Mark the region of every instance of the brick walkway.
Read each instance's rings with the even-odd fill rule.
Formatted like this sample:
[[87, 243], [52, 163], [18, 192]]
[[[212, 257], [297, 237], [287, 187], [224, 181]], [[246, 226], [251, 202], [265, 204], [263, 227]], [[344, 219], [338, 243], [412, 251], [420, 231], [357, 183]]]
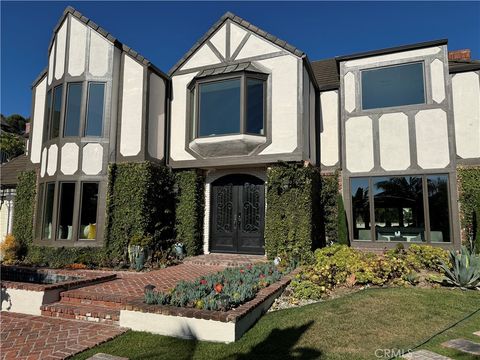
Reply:
[[1, 335], [0, 351], [2, 360], [20, 359], [33, 360], [39, 359], [44, 360], [62, 359], [90, 348], [113, 338], [123, 333], [127, 330], [113, 326], [53, 318], [12, 313], [1, 312]]

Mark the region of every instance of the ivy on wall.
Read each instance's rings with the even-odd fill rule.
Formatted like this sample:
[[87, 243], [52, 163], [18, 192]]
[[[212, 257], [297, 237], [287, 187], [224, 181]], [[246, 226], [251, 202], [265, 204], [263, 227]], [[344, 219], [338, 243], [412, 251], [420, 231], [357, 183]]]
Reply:
[[267, 172], [267, 199], [265, 233], [265, 249], [269, 258], [284, 254], [299, 258], [303, 261], [308, 260], [313, 247], [319, 246], [318, 231], [319, 217], [319, 199], [318, 186], [314, 186], [318, 180], [318, 173], [315, 169], [298, 164], [279, 164], [269, 168]]
[[177, 189], [175, 216], [176, 220], [175, 222], [176, 240], [183, 243], [185, 247], [188, 256], [201, 254], [203, 243], [203, 224], [204, 202], [204, 196], [203, 192], [204, 186], [204, 178], [196, 170], [187, 170], [175, 173], [175, 177]]
[[480, 167], [461, 167], [457, 169], [461, 221], [461, 226], [465, 235], [463, 241], [468, 244], [468, 233], [470, 232], [473, 236], [473, 244], [475, 247], [477, 252], [480, 252]]
[[142, 162], [140, 163], [129, 163], [111, 164], [109, 171], [109, 189], [107, 197], [107, 220], [105, 241], [107, 257], [113, 259], [120, 259], [126, 263], [128, 256], [128, 244], [133, 236], [141, 236], [149, 234], [153, 237], [153, 247], [160, 247], [165, 241], [173, 238], [174, 222], [174, 176], [168, 167], [155, 164], [151, 162]]
[[16, 195], [14, 201], [14, 215], [13, 219], [12, 232], [18, 244], [18, 250], [17, 257], [22, 258], [27, 254], [29, 245], [33, 242], [33, 223], [35, 207], [36, 193], [36, 172], [32, 170], [21, 172], [18, 177], [18, 182], [16, 190]]

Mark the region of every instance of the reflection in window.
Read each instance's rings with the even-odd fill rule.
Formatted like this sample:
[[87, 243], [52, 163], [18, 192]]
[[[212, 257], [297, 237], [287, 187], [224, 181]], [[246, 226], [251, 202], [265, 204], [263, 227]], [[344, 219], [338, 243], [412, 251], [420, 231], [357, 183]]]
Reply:
[[430, 234], [431, 242], [450, 242], [449, 212], [448, 193], [448, 179], [447, 175], [436, 175], [427, 177], [428, 191], [428, 201], [430, 225]]
[[99, 137], [102, 136], [103, 121], [104, 105], [104, 91], [105, 85], [102, 83], [90, 83], [88, 91], [87, 117], [86, 119], [85, 136], [95, 136]]
[[81, 239], [92, 240], [96, 239], [97, 208], [98, 198], [98, 183], [82, 183], [82, 197], [81, 201], [80, 232], [79, 236]]
[[262, 80], [251, 78], [247, 78], [247, 112], [246, 129], [246, 133], [264, 135], [264, 81]]
[[371, 240], [370, 210], [369, 203], [369, 182], [368, 178], [352, 178], [351, 181], [352, 206], [353, 214], [353, 225], [354, 239], [361, 240]]
[[73, 215], [75, 192], [75, 183], [60, 183], [60, 190], [59, 215], [58, 223], [57, 238], [63, 240], [72, 240], [73, 219]]
[[43, 219], [42, 234], [42, 239], [52, 239], [52, 231], [53, 209], [54, 199], [55, 183], [48, 183], [46, 189], [45, 199], [44, 204], [45, 204], [44, 209]]
[[82, 83], [68, 83], [67, 101], [65, 119], [65, 123], [64, 136], [79, 136], [80, 117], [81, 109]]
[[378, 241], [401, 241], [416, 242], [425, 241], [424, 236], [424, 219], [423, 200], [422, 177], [404, 177], [374, 178], [373, 188], [374, 194], [374, 207], [376, 236]]
[[199, 86], [199, 122], [200, 126], [199, 131], [199, 136], [212, 136], [226, 134], [234, 134], [240, 132], [240, 78], [233, 79], [201, 84]]
[[48, 139], [50, 132], [50, 127], [51, 107], [51, 100], [52, 92], [50, 89], [47, 93], [46, 98], [45, 121], [45, 127], [43, 135], [43, 139], [44, 143]]
[[370, 109], [417, 104], [421, 104], [425, 103], [424, 88], [423, 63], [414, 63], [412, 64], [400, 65], [361, 71], [362, 93], [362, 109]]
[[53, 103], [53, 112], [51, 120], [51, 128], [50, 137], [49, 139], [57, 138], [59, 135], [60, 117], [61, 113], [62, 99], [62, 85], [61, 85], [54, 88]]

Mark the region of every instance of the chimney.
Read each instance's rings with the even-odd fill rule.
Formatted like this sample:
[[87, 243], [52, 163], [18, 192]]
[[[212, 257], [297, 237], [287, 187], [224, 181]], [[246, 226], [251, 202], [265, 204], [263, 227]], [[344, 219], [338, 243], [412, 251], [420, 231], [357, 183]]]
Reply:
[[471, 59], [471, 50], [469, 49], [464, 49], [460, 50], [448, 51], [448, 59], [452, 61], [470, 61]]

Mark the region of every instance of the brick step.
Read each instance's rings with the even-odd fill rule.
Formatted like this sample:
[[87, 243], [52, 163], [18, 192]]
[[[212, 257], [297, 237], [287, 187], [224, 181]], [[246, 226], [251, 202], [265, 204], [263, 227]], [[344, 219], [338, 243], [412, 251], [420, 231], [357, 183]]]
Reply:
[[60, 302], [44, 305], [41, 306], [41, 313], [43, 316], [56, 317], [102, 323], [107, 324], [118, 325], [120, 314], [120, 310], [108, 308], [107, 307], [90, 305], [75, 304], [71, 304]]
[[77, 290], [73, 290], [60, 293], [61, 298], [60, 302], [73, 305], [89, 305], [103, 307], [111, 309], [122, 309], [124, 304], [129, 298], [125, 296], [113, 295], [108, 295], [94, 292], [90, 292], [79, 289]]

